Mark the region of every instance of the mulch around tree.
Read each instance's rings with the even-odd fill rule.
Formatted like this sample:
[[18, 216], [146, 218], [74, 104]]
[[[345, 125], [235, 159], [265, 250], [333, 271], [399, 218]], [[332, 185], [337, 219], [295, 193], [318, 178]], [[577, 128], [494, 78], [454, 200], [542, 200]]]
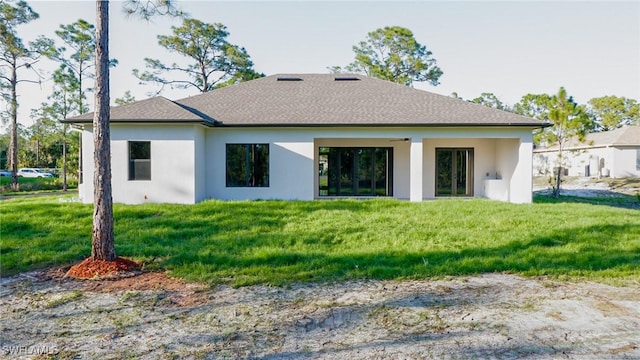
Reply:
[[118, 257], [113, 261], [107, 261], [94, 259], [90, 257], [73, 266], [68, 270], [65, 276], [77, 279], [90, 279], [95, 280], [112, 279], [116, 279], [124, 277], [128, 277], [136, 275], [140, 273], [141, 265], [129, 259]]

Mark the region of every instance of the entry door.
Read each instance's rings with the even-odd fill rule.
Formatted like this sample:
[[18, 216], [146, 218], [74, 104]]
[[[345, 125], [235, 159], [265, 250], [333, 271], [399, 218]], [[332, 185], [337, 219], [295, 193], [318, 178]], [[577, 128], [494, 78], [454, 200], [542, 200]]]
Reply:
[[473, 149], [455, 148], [436, 148], [436, 196], [473, 196]]

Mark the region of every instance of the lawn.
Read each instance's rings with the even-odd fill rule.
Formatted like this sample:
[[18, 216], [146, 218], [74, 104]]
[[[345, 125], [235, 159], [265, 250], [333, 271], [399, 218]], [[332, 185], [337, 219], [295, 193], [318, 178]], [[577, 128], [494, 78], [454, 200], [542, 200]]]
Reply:
[[[145, 268], [169, 270], [172, 275], [189, 280], [242, 286], [251, 284], [286, 285], [298, 282], [321, 282], [354, 279], [403, 279], [499, 272], [505, 272], [530, 276], [541, 275], [599, 280], [640, 280], [640, 211], [609, 206], [554, 201], [537, 198], [536, 203], [519, 205], [479, 199], [454, 199], [414, 203], [390, 199], [306, 201], [208, 201], [194, 205], [147, 204], [135, 206], [114, 205], [117, 254], [145, 263]], [[40, 197], [0, 201], [0, 264], [2, 277], [47, 266], [68, 266], [90, 255], [90, 241], [92, 206], [67, 201], [70, 197]]]

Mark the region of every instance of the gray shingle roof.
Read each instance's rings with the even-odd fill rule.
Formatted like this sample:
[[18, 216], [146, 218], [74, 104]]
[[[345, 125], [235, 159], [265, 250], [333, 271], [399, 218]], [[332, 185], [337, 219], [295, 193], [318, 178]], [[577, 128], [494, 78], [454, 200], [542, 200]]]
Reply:
[[[163, 97], [155, 97], [123, 105], [111, 107], [110, 118], [111, 122], [187, 122], [206, 123], [203, 117], [179, 104], [176, 103]], [[91, 112], [64, 120], [64, 122], [79, 123], [93, 122], [93, 112]]]
[[191, 97], [174, 101], [174, 105], [181, 105], [185, 110], [168, 116], [159, 109], [135, 104], [127, 105], [126, 111], [113, 107], [111, 115], [112, 121], [133, 121], [141, 119], [152, 119], [155, 115], [159, 121], [180, 116], [191, 119], [199, 114], [204, 122], [218, 126], [473, 126], [477, 125], [500, 126], [508, 125], [541, 127], [545, 124], [541, 121], [471, 103], [461, 100], [416, 89], [386, 81], [350, 74], [286, 74], [265, 77]]
[[[577, 137], [569, 140], [565, 147], [566, 150], [575, 149], [582, 149], [598, 147], [615, 146], [640, 146], [640, 126], [626, 126], [626, 127], [615, 129], [610, 131], [591, 133], [587, 134], [584, 142], [580, 142]], [[536, 152], [554, 151], [558, 149], [557, 145], [549, 147], [536, 149]]]

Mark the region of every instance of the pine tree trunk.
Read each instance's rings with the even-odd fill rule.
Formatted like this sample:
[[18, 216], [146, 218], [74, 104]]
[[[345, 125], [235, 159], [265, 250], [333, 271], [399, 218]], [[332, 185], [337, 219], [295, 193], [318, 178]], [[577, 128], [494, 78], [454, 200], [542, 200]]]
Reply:
[[108, 12], [109, 2], [96, 0], [96, 57], [95, 107], [93, 123], [94, 147], [94, 159], [95, 167], [93, 180], [94, 188], [94, 207], [92, 245], [91, 257], [95, 260], [113, 261], [116, 257], [114, 243], [112, 193], [111, 181], [110, 143], [109, 120], [110, 113], [109, 102], [109, 70], [108, 37], [109, 33], [108, 22], [109, 17]]
[[557, 170], [556, 179], [556, 183], [554, 195], [554, 198], [558, 199], [559, 198], [561, 182], [561, 174], [563, 169], [562, 166], [558, 166]]
[[64, 127], [63, 144], [63, 167], [62, 171], [63, 183], [63, 190], [65, 193], [68, 189], [67, 182], [67, 132], [66, 128], [67, 126], [65, 123]]
[[40, 141], [39, 137], [37, 138], [36, 139], [36, 167], [41, 167], [40, 160]]
[[12, 173], [11, 189], [14, 191], [19, 191], [19, 185], [17, 172], [18, 170], [18, 147], [17, 124], [17, 110], [18, 106], [17, 99], [17, 71], [16, 67], [17, 59], [14, 55], [11, 74], [11, 102], [10, 106], [11, 126], [11, 131], [9, 151], [9, 166]]

